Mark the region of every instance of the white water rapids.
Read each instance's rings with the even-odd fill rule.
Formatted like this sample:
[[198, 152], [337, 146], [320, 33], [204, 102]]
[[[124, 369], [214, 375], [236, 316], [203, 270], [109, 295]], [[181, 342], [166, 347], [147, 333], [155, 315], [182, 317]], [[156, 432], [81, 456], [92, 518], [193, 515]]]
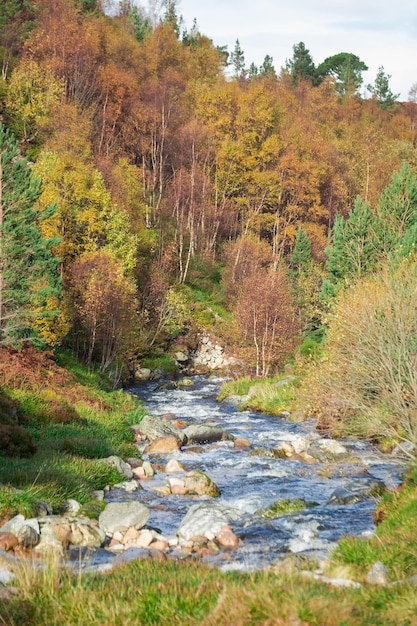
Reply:
[[[384, 455], [367, 443], [350, 440], [342, 443], [360, 460], [356, 463], [309, 464], [299, 459], [295, 460], [248, 455], [250, 451], [236, 448], [230, 440], [201, 446], [185, 446], [175, 456], [188, 470], [197, 469], [206, 473], [219, 487], [222, 496], [215, 499], [239, 511], [242, 515], [232, 525], [241, 545], [230, 554], [213, 557], [213, 561], [220, 567], [230, 569], [255, 569], [265, 567], [279, 557], [292, 553], [323, 559], [342, 535], [368, 536], [374, 532], [373, 516], [376, 500], [368, 496], [357, 503], [340, 505], [329, 504], [329, 498], [336, 489], [374, 477], [383, 480], [389, 489], [399, 484], [404, 465], [394, 458]], [[215, 402], [221, 380], [196, 377], [194, 387], [156, 391], [157, 381], [142, 383], [128, 390], [140, 398], [149, 413], [157, 417], [169, 413], [190, 424], [208, 423], [220, 426], [237, 437], [248, 439], [254, 448], [271, 448], [282, 442], [290, 442], [315, 432], [315, 421], [293, 422], [272, 416], [246, 411], [240, 412], [228, 404]], [[129, 499], [137, 499], [150, 508], [149, 525], [168, 537], [174, 536], [181, 521], [191, 506], [201, 499], [178, 495], [163, 496], [154, 491], [155, 487], [166, 485], [167, 475], [158, 471], [154, 478], [141, 481], [143, 490], [129, 495]], [[278, 500], [301, 498], [316, 505], [295, 513], [282, 515], [272, 519], [264, 519], [258, 512]], [[110, 500], [126, 499], [126, 495], [116, 491], [110, 492]], [[166, 463], [171, 457], [165, 457], [151, 462]]]

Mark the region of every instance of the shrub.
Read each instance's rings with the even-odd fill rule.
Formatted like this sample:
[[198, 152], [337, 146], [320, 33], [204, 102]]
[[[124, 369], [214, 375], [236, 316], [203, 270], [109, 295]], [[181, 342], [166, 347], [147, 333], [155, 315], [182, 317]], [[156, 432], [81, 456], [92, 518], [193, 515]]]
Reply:
[[310, 376], [310, 397], [318, 411], [321, 424], [335, 428], [335, 421], [343, 430], [374, 437], [379, 440], [388, 437], [400, 442], [417, 442], [417, 262], [408, 260], [393, 268], [388, 268], [376, 276], [361, 281], [341, 295], [333, 311], [325, 344], [326, 353], [317, 372]]

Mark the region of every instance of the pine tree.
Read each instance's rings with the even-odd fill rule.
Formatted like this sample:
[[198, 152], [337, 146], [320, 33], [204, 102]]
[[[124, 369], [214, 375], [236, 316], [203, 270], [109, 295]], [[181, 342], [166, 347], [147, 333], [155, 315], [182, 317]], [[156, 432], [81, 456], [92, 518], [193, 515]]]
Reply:
[[337, 214], [332, 232], [332, 245], [325, 249], [328, 256], [327, 264], [328, 276], [324, 281], [321, 296], [324, 302], [328, 302], [339, 292], [342, 287], [354, 283], [358, 278], [367, 274], [372, 271], [381, 255], [377, 242], [379, 238], [377, 234], [379, 222], [372, 213], [367, 203], [358, 198], [353, 209], [346, 220], [341, 216]]
[[312, 257], [311, 244], [307, 235], [303, 229], [300, 227], [297, 233], [296, 240], [292, 255], [290, 261], [291, 267], [295, 269], [299, 272], [305, 269], [311, 261]]
[[14, 339], [27, 336], [30, 325], [30, 311], [42, 306], [48, 297], [55, 296], [59, 293], [57, 270], [58, 259], [51, 254], [51, 248], [58, 243], [58, 238], [44, 239], [41, 234], [39, 226], [41, 221], [51, 216], [55, 210], [55, 205], [40, 213], [34, 206], [41, 190], [40, 180], [32, 174], [26, 159], [20, 156], [18, 142], [11, 132], [0, 123], [0, 342], [6, 343]]

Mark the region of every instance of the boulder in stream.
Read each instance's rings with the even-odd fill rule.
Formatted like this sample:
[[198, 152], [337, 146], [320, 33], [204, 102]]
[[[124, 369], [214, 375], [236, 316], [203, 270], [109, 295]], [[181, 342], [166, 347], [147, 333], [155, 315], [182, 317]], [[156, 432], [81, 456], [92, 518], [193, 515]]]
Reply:
[[217, 536], [224, 527], [241, 517], [241, 512], [224, 504], [215, 502], [197, 504], [191, 507], [186, 514], [177, 530], [177, 534], [181, 539], [188, 540], [199, 535], [206, 536], [210, 538]]
[[307, 450], [308, 454], [323, 463], [342, 460], [348, 457], [348, 450], [341, 444], [337, 441], [332, 439], [317, 439], [310, 444]]
[[176, 437], [182, 446], [186, 443], [187, 439], [185, 432], [166, 421], [154, 416], [145, 415], [140, 423], [131, 427], [136, 437], [141, 436], [150, 441], [152, 441], [161, 437], [172, 436]]
[[100, 529], [109, 535], [113, 535], [117, 531], [126, 532], [129, 527], [133, 527], [140, 530], [147, 523], [149, 516], [149, 509], [138, 501], [113, 502], [109, 503], [99, 517], [99, 523]]
[[204, 444], [227, 440], [228, 441], [234, 441], [235, 437], [220, 426], [205, 424], [195, 424], [187, 426], [184, 430], [189, 444]]
[[328, 504], [337, 505], [352, 504], [360, 501], [368, 497], [377, 497], [383, 494], [386, 490], [385, 483], [381, 480], [373, 478], [366, 480], [350, 481], [343, 486], [336, 489], [331, 495], [328, 501]]

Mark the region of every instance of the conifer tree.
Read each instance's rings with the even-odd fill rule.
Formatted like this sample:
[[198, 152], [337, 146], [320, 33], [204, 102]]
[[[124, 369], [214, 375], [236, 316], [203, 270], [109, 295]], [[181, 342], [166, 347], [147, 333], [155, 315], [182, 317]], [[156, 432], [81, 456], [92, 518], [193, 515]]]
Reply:
[[17, 140], [10, 131], [0, 124], [0, 342], [4, 343], [27, 336], [30, 325], [30, 311], [37, 308], [39, 317], [39, 309], [48, 297], [56, 296], [59, 291], [57, 272], [58, 259], [52, 255], [51, 248], [59, 242], [57, 238], [43, 239], [39, 227], [41, 221], [51, 216], [55, 210], [55, 206], [50, 207], [41, 213], [37, 211], [34, 205], [40, 193], [40, 181], [30, 170], [27, 159], [21, 157]]
[[291, 267], [295, 269], [299, 272], [306, 269], [312, 258], [311, 244], [308, 237], [303, 228], [299, 228], [296, 236], [296, 240], [292, 255], [290, 261]]
[[367, 274], [374, 268], [380, 255], [380, 251], [377, 244], [378, 221], [372, 213], [367, 203], [358, 198], [353, 209], [346, 220], [341, 216], [337, 214], [332, 232], [332, 245], [325, 249], [328, 256], [327, 264], [328, 276], [324, 281], [321, 295], [324, 302], [329, 302], [340, 290], [344, 286], [354, 283], [358, 278]]

